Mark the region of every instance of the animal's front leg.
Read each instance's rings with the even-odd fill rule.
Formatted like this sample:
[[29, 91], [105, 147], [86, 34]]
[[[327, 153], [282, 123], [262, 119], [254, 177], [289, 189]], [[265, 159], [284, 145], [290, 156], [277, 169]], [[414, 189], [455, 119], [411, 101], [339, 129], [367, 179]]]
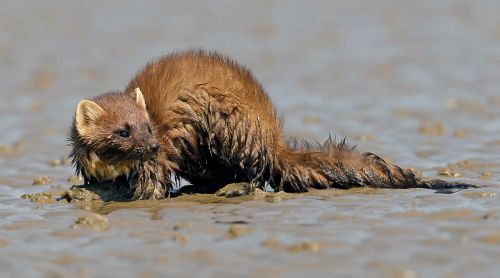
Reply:
[[160, 200], [169, 197], [172, 186], [172, 182], [168, 171], [161, 164], [154, 160], [150, 160], [142, 164], [137, 174], [137, 180], [133, 183], [135, 187], [135, 191], [133, 195], [133, 199], [138, 200]]
[[127, 182], [121, 179], [118, 179], [114, 181], [106, 181], [92, 184], [76, 185], [65, 191], [61, 196], [61, 198], [65, 199], [69, 202], [87, 201], [98, 200], [108, 201], [115, 200], [128, 200], [132, 198], [134, 193], [134, 190], [130, 188]]

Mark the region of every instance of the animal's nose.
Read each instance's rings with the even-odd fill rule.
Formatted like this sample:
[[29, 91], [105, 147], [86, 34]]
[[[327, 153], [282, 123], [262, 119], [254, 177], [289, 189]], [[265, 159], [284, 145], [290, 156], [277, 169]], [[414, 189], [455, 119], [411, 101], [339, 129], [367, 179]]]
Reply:
[[154, 142], [149, 145], [149, 149], [153, 152], [157, 152], [159, 150], [160, 146], [159, 142]]

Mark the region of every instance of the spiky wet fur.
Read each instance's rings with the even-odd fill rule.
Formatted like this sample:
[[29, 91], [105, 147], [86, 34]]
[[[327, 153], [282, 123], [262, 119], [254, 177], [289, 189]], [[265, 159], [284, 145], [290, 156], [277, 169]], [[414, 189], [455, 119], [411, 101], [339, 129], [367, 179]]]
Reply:
[[[144, 104], [138, 105], [135, 96], [112, 92], [97, 97], [89, 101], [82, 101], [79, 105], [71, 130], [70, 139], [73, 148], [70, 156], [78, 174], [82, 175], [84, 179], [84, 186], [100, 192], [101, 199], [147, 199], [157, 195], [163, 197], [169, 192], [163, 182], [170, 182], [170, 171], [164, 168], [163, 157], [150, 150], [151, 143], [157, 144], [157, 127], [149, 118]], [[123, 130], [129, 132], [129, 138], [123, 138], [116, 134]], [[111, 192], [102, 192], [105, 187]]]
[[[343, 141], [338, 143], [329, 139], [323, 144], [298, 143], [285, 140], [282, 131], [282, 122], [267, 94], [249, 71], [237, 63], [214, 52], [209, 53], [201, 50], [191, 50], [165, 56], [149, 64], [131, 81], [124, 94], [134, 97], [135, 88], [140, 88], [144, 97], [148, 115], [155, 130], [154, 135], [161, 145], [159, 152], [151, 159], [144, 162], [138, 161], [137, 171], [130, 176], [137, 187], [134, 192], [129, 194], [134, 199], [160, 199], [165, 197], [173, 186], [171, 174], [177, 179], [182, 178], [206, 192], [214, 192], [230, 183], [249, 182], [253, 188], [263, 188], [267, 183], [276, 191], [303, 192], [313, 188], [347, 188], [363, 186], [382, 188], [408, 188], [417, 187], [432, 188], [455, 187], [463, 185], [434, 179], [425, 179], [408, 170], [387, 164], [379, 157], [371, 153], [360, 154]], [[94, 151], [95, 145], [82, 145], [74, 126], [71, 138], [76, 168], [87, 176], [86, 183], [102, 182], [88, 177], [90, 171], [80, 158]]]

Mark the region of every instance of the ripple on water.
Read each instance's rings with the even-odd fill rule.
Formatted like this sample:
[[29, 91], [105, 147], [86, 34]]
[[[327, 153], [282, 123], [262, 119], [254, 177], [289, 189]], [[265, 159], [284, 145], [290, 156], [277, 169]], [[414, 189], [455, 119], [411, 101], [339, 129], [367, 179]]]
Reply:
[[[327, 1], [306, 1], [300, 4], [301, 17], [297, 17], [298, 6], [291, 2], [260, 1], [256, 7], [238, 0], [234, 5], [215, 5], [207, 1], [192, 5], [179, 3], [166, 6], [158, 1], [128, 1], [126, 6], [88, 0], [76, 6], [58, 1], [32, 2], [29, 10], [22, 1], [4, 1], [0, 14], [0, 65], [2, 89], [0, 107], [0, 197], [0, 264], [5, 277], [109, 277], [161, 277], [166, 275], [176, 277], [498, 277], [500, 255], [500, 202], [498, 145], [499, 113], [498, 83], [500, 72], [498, 61], [498, 4], [494, 1], [410, 1], [377, 1], [377, 8], [369, 1], [344, 1], [341, 5]], [[83, 184], [65, 158], [71, 149], [66, 146], [66, 135], [78, 101], [92, 97], [104, 90], [120, 89], [141, 63], [183, 45], [192, 45], [194, 37], [197, 45], [208, 45], [238, 57], [241, 62], [250, 66], [284, 115], [285, 133], [302, 138], [325, 140], [330, 132], [339, 139], [344, 137], [361, 152], [370, 151], [403, 167], [408, 166], [428, 176], [486, 186], [445, 195], [424, 189], [397, 190], [360, 188], [348, 190], [319, 190], [298, 194], [268, 192], [233, 198], [198, 194], [161, 201], [109, 202], [98, 201], [66, 202], [57, 200], [72, 184]]]

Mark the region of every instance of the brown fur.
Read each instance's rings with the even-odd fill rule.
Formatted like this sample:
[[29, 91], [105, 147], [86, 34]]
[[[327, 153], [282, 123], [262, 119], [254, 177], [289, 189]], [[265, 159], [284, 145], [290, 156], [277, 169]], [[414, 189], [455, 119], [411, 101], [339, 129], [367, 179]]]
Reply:
[[[396, 188], [462, 186], [438, 180], [424, 180], [408, 170], [388, 165], [376, 155], [370, 153], [360, 154], [343, 142], [337, 143], [329, 140], [323, 145], [313, 146], [306, 142], [301, 145], [283, 140], [282, 124], [269, 97], [250, 72], [240, 65], [215, 53], [209, 53], [199, 50], [171, 54], [152, 62], [136, 75], [123, 93], [105, 94], [92, 100], [96, 107], [82, 100], [77, 111], [84, 110], [88, 118], [76, 116], [70, 139], [73, 143], [72, 155], [78, 171], [83, 173], [87, 184], [98, 183], [126, 176], [125, 182], [130, 184], [133, 192], [129, 196], [136, 199], [161, 199], [167, 196], [173, 184], [170, 175], [183, 178], [207, 192], [214, 192], [230, 183], [247, 182], [254, 188], [263, 188], [266, 183], [276, 190], [303, 192], [313, 188], [347, 188], [361, 186]], [[134, 139], [127, 143], [119, 141], [116, 137], [108, 138], [112, 133], [124, 128], [126, 124], [134, 126], [142, 125], [143, 129], [131, 134]], [[137, 154], [130, 156], [134, 151], [148, 153], [148, 144], [157, 140], [161, 146], [158, 153], [143, 157]], [[104, 167], [116, 167], [117, 173], [108, 177], [104, 173]], [[144, 122], [151, 126], [153, 136], [144, 135]], [[92, 163], [93, 153], [102, 163]], [[111, 151], [109, 144], [118, 146]]]

